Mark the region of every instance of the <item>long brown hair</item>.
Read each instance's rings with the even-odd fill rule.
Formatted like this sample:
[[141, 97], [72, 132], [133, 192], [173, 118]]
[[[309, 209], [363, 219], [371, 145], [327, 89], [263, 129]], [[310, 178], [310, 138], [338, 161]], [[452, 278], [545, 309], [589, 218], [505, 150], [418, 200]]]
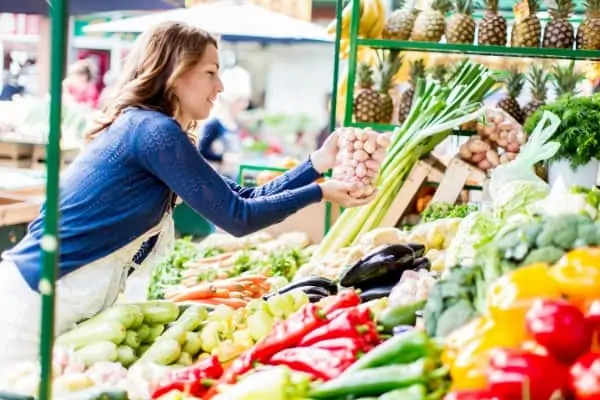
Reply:
[[[179, 111], [179, 105], [173, 91], [173, 85], [179, 77], [192, 68], [201, 60], [207, 47], [211, 45], [217, 47], [217, 41], [211, 34], [182, 22], [167, 22], [158, 25], [140, 35], [127, 59], [125, 66], [102, 111], [94, 126], [86, 135], [89, 141], [102, 132], [116, 120], [127, 107], [135, 107], [158, 111], [177, 119]], [[196, 126], [194, 121], [191, 126], [182, 127], [189, 132]]]

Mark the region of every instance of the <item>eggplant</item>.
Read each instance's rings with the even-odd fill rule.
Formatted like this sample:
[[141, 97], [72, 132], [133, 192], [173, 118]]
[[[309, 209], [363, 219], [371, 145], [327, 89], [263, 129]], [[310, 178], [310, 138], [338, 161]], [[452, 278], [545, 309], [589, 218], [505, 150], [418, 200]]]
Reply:
[[354, 285], [354, 288], [359, 289], [365, 291], [375, 288], [390, 285], [394, 285], [398, 283], [406, 269], [402, 268], [397, 268], [397, 269], [390, 271], [383, 275], [379, 277], [360, 282]]
[[416, 259], [413, 265], [413, 269], [417, 271], [421, 270], [425, 269], [423, 270], [429, 271], [431, 267], [431, 263], [427, 257], [421, 257], [417, 259]]
[[315, 294], [309, 294], [308, 296], [310, 304], [311, 303], [315, 303], [320, 301], [327, 296], [323, 296]]
[[412, 269], [414, 262], [417, 258], [421, 257], [425, 250], [424, 246], [411, 244], [407, 245], [395, 244], [378, 249], [362, 258], [352, 266], [344, 271], [341, 277], [340, 282], [341, 286], [348, 287], [357, 287], [362, 282], [381, 277], [392, 271], [402, 271]]
[[389, 296], [392, 290], [395, 285], [388, 285], [367, 290], [367, 291], [360, 293], [360, 298], [363, 303], [369, 301]]
[[300, 287], [310, 286], [313, 287], [318, 287], [322, 288], [327, 291], [330, 295], [334, 295], [338, 293], [338, 288], [336, 284], [331, 280], [326, 278], [318, 277], [311, 277], [292, 282], [285, 286], [278, 291], [279, 294], [282, 294], [297, 288]]
[[321, 287], [313, 286], [307, 286], [303, 287], [300, 287], [293, 290], [297, 290], [302, 291], [308, 295], [315, 294], [315, 295], [319, 295], [325, 297], [331, 296], [332, 294], [325, 289]]

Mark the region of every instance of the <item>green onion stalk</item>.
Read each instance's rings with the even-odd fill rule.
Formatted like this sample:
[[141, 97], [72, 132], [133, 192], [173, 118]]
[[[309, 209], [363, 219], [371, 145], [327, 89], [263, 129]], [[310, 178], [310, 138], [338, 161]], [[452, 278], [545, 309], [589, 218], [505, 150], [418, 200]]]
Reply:
[[356, 243], [361, 236], [379, 225], [391, 206], [415, 164], [451, 135], [453, 129], [480, 116], [483, 111], [481, 103], [495, 83], [491, 73], [485, 66], [466, 61], [456, 71], [445, 87], [437, 83], [423, 80], [418, 81], [411, 110], [404, 124], [395, 131], [377, 182], [378, 193], [375, 199], [366, 206], [344, 210], [323, 240], [313, 256], [317, 260], [327, 254]]

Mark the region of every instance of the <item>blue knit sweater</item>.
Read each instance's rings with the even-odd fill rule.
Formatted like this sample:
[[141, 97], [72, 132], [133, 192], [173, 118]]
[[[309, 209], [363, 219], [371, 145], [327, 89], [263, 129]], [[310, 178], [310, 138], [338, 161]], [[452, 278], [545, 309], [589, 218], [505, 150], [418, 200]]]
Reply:
[[[60, 213], [59, 235], [60, 243], [59, 278], [117, 250], [158, 224], [172, 203], [173, 192], [180, 196], [189, 206], [224, 230], [237, 236], [245, 235], [281, 221], [309, 204], [319, 202], [323, 196], [320, 187], [313, 182], [320, 176], [309, 160], [270, 183], [258, 188], [244, 188], [216, 173], [203, 158], [175, 120], [159, 112], [137, 109], [129, 109], [87, 146], [61, 177], [59, 209]], [[27, 235], [13, 248], [1, 256], [15, 263], [32, 289], [37, 290], [40, 278], [41, 258], [40, 240], [43, 232], [44, 205], [39, 216], [30, 224]]]

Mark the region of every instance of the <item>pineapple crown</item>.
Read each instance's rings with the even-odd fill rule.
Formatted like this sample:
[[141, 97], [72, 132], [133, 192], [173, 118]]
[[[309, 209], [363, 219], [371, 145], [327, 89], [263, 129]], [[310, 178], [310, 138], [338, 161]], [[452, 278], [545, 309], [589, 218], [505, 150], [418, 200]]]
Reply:
[[530, 87], [531, 93], [533, 98], [538, 101], [545, 101], [547, 96], [547, 85], [550, 79], [550, 75], [546, 73], [543, 66], [536, 64], [532, 64], [526, 76], [526, 79]]
[[489, 12], [493, 14], [497, 14], [498, 13], [499, 5], [499, 0], [480, 0], [477, 5], [481, 8], [483, 8]]
[[363, 62], [358, 65], [358, 83], [360, 87], [365, 89], [372, 88], [374, 84], [373, 74], [373, 70], [369, 64]]
[[585, 0], [584, 5], [586, 12], [587, 15], [592, 16], [600, 16], [600, 0]]
[[573, 12], [574, 4], [573, 0], [556, 0], [556, 7], [549, 9], [549, 13], [553, 19], [568, 19]]
[[454, 9], [458, 14], [471, 15], [473, 12], [473, 0], [454, 0]]
[[432, 10], [437, 10], [443, 13], [447, 12], [452, 8], [452, 4], [450, 0], [432, 0], [431, 5]]
[[425, 77], [425, 61], [422, 59], [416, 59], [418, 60], [414, 60], [409, 63], [410, 69], [409, 75], [410, 79], [410, 81], [415, 85], [418, 80], [419, 79]]
[[400, 68], [403, 58], [399, 50], [394, 50], [384, 51], [382, 50], [377, 52], [378, 85], [378, 90], [382, 93], [387, 93], [392, 85], [392, 81], [394, 76]]
[[[532, 15], [536, 13], [539, 9], [539, 0], [527, 0], [528, 10], [530, 15]], [[517, 0], [519, 1], [521, 0]]]
[[516, 67], [512, 67], [512, 68], [505, 72], [502, 77], [502, 81], [504, 82], [509, 97], [514, 98], [518, 98], [523, 88], [524, 84], [524, 76]]
[[448, 73], [448, 68], [443, 64], [439, 64], [434, 66], [428, 71], [433, 79], [436, 80], [441, 83], [445, 83]]
[[575, 95], [578, 93], [577, 84], [583, 80], [585, 76], [584, 74], [575, 70], [575, 62], [571, 61], [568, 65], [562, 66], [559, 64], [554, 65], [552, 69], [552, 82], [557, 97], [560, 97], [564, 95]]

